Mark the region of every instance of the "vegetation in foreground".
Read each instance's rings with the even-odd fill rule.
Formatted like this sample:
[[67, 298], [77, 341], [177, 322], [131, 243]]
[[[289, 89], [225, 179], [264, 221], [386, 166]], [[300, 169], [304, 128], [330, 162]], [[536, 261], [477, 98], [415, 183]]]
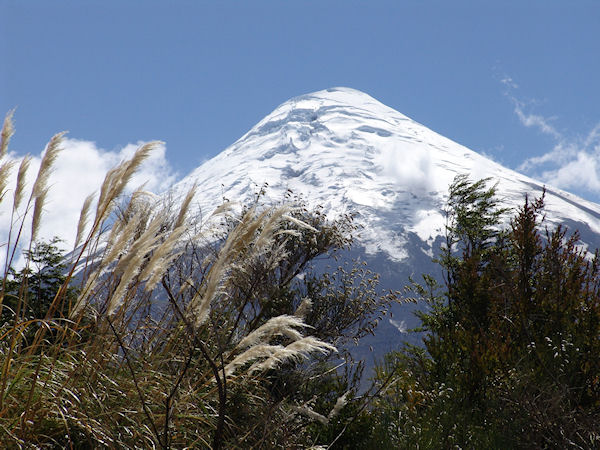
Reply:
[[[0, 194], [2, 201], [12, 201], [14, 223], [4, 247], [7, 254], [1, 295], [0, 350], [0, 446], [50, 448], [261, 448], [305, 446], [320, 440], [318, 432], [309, 427], [315, 422], [325, 425], [355, 398], [362, 366], [353, 363], [343, 348], [374, 328], [373, 316], [394, 298], [374, 294], [377, 277], [361, 267], [338, 268], [322, 276], [311, 270], [311, 261], [348, 246], [353, 226], [348, 216], [330, 224], [320, 210], [308, 212], [299, 200], [268, 208], [250, 204], [236, 212], [226, 203], [202, 224], [188, 216], [195, 188], [181, 200], [179, 210], [142, 191], [135, 191], [124, 204], [121, 198], [129, 178], [152, 150], [154, 143], [143, 145], [132, 158], [107, 173], [97, 199], [88, 198], [82, 209], [74, 250], [66, 260], [57, 249], [57, 242], [39, 243], [37, 239], [50, 172], [60, 150], [60, 133], [49, 142], [32, 188], [26, 193], [27, 157], [19, 168], [15, 188], [5, 181]], [[13, 125], [8, 115], [2, 133], [2, 180], [7, 180], [12, 166], [5, 154]], [[22, 252], [25, 266], [18, 271], [10, 268]], [[32, 238], [24, 243], [24, 229], [30, 225]]]
[[447, 242], [438, 260], [445, 272], [445, 285], [441, 287], [427, 276], [422, 286], [414, 286], [419, 298], [426, 299], [428, 309], [419, 314], [426, 334], [424, 348], [406, 347], [403, 351], [388, 355], [376, 374], [380, 383], [387, 381], [373, 407], [374, 439], [383, 448], [600, 448], [600, 267], [597, 252], [592, 258], [580, 247], [577, 233], [570, 236], [560, 227], [553, 231], [543, 228], [543, 198], [525, 201], [506, 229], [500, 228], [500, 217], [507, 212], [499, 208], [492, 189], [486, 188], [486, 180], [470, 183], [465, 176], [459, 176], [451, 186], [448, 208]]
[[[10, 113], [4, 123], [0, 148], [0, 201], [12, 203], [12, 227], [3, 248], [6, 252], [0, 303], [0, 447], [15, 448], [594, 448], [600, 444], [600, 282], [598, 260], [579, 248], [577, 235], [543, 229], [543, 199], [528, 200], [503, 228], [504, 215], [485, 180], [474, 183], [459, 176], [450, 188], [446, 245], [438, 259], [446, 275], [442, 286], [426, 275], [422, 285], [413, 284], [414, 297], [428, 306], [419, 314], [426, 334], [423, 347], [408, 347], [386, 356], [374, 375], [364, 373], [344, 350], [375, 327], [375, 319], [397, 296], [376, 294], [377, 276], [358, 265], [317, 274], [310, 264], [349, 246], [354, 228], [350, 216], [330, 223], [322, 210], [307, 210], [299, 199], [287, 198], [283, 204], [268, 208], [253, 204], [237, 210], [226, 203], [203, 223], [192, 217], [193, 188], [176, 209], [139, 190], [122, 202], [125, 185], [155, 144], [143, 145], [133, 157], [108, 173], [97, 198], [90, 197], [83, 206], [74, 251], [65, 258], [57, 241], [46, 243], [37, 240], [52, 165], [59, 156], [61, 133], [50, 141], [33, 185], [27, 189], [28, 157], [16, 169], [6, 155], [13, 126]], [[368, 391], [359, 392], [362, 378], [373, 378]], [[25, 262], [18, 271], [12, 268], [21, 253]], [[7, 182], [13, 168], [17, 174], [14, 187]]]

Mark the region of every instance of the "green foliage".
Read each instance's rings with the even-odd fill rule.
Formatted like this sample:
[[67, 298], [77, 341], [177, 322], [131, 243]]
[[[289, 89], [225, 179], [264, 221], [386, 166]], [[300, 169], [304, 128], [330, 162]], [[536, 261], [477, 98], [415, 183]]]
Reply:
[[[63, 253], [58, 246], [60, 241], [57, 237], [48, 242], [36, 242], [31, 250], [25, 250], [23, 255], [27, 265], [18, 271], [9, 267], [9, 273], [5, 283], [3, 308], [2, 312], [3, 322], [14, 321], [16, 315], [27, 320], [44, 319], [55, 296], [67, 278], [66, 274], [67, 266]], [[70, 299], [75, 299], [75, 291], [72, 287], [67, 295]], [[54, 311], [53, 315], [61, 315], [62, 311]]]
[[429, 448], [456, 446], [474, 448], [537, 448], [596, 447], [600, 441], [600, 317], [600, 279], [598, 255], [591, 257], [577, 245], [578, 233], [568, 236], [563, 228], [541, 231], [543, 198], [529, 201], [512, 217], [508, 228], [502, 229], [500, 220], [505, 211], [499, 208], [492, 189], [485, 188], [485, 180], [472, 184], [464, 177], [458, 177], [450, 188], [447, 243], [439, 261], [445, 272], [445, 290], [429, 278], [417, 291], [428, 301], [429, 309], [419, 314], [426, 334], [425, 349], [410, 348], [388, 357], [379, 369], [378, 380], [383, 384], [388, 373], [394, 373], [379, 401], [377, 423], [386, 439], [395, 446]]

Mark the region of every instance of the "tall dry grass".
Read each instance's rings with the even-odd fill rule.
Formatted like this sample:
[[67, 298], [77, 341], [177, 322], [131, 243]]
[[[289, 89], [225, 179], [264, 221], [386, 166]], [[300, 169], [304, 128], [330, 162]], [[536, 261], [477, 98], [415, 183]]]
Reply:
[[[311, 329], [303, 320], [310, 311], [310, 300], [303, 301], [295, 316], [293, 309], [279, 315], [264, 294], [271, 287], [248, 285], [250, 273], [260, 284], [276, 275], [294, 250], [289, 241], [316, 234], [317, 230], [291, 214], [290, 207], [249, 208], [240, 216], [230, 213], [226, 205], [201, 224], [189, 213], [196, 193], [194, 187], [180, 202], [166, 203], [152, 195], [138, 190], [123, 203], [122, 197], [130, 178], [158, 144], [154, 142], [141, 146], [131, 158], [108, 172], [97, 196], [85, 200], [78, 225], [74, 223], [75, 243], [65, 281], [55, 292], [44, 317], [30, 317], [25, 306], [30, 300], [27, 288], [18, 289], [15, 308], [3, 312], [0, 328], [0, 447], [31, 447], [126, 448], [219, 447], [245, 441], [243, 434], [258, 433], [255, 429], [244, 431], [234, 418], [237, 406], [266, 406], [265, 377], [316, 354], [334, 352], [336, 347], [309, 334]], [[0, 309], [11, 277], [10, 267], [25, 251], [25, 266], [43, 220], [44, 203], [51, 188], [52, 169], [60, 155], [62, 132], [53, 137], [47, 147], [34, 184], [29, 189], [25, 184], [30, 158], [24, 158], [18, 168], [16, 186], [9, 186], [8, 179], [15, 166], [6, 153], [14, 130], [11, 113], [5, 118], [0, 146], [0, 201], [12, 201], [12, 226], [2, 245], [6, 255]], [[297, 425], [302, 400], [270, 404], [269, 415]], [[25, 238], [25, 224], [31, 223], [30, 239]]]

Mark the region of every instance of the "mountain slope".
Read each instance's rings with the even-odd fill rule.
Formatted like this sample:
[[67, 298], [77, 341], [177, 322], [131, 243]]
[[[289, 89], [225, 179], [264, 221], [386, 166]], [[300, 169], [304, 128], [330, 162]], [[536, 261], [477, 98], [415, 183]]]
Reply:
[[[225, 198], [243, 201], [257, 192], [264, 183], [268, 183], [267, 196], [275, 200], [281, 199], [286, 189], [305, 195], [310, 204], [321, 205], [332, 214], [354, 211], [359, 213], [358, 221], [366, 227], [358, 241], [370, 255], [381, 251], [400, 262], [408, 257], [405, 245], [405, 233], [413, 232], [423, 241], [425, 250], [429, 251], [434, 238], [443, 231], [444, 221], [442, 211], [449, 184], [457, 173], [469, 173], [473, 180], [489, 176], [498, 183], [498, 192], [508, 206], [517, 206], [522, 203], [525, 194], [540, 196], [543, 184], [500, 165], [434, 132], [361, 92], [347, 88], [334, 88], [297, 97], [282, 104], [222, 153], [203, 164], [175, 186], [175, 192], [181, 194], [194, 182], [198, 184], [199, 200], [203, 212], [209, 212]], [[546, 200], [549, 223], [579, 222], [593, 234], [600, 233], [600, 206], [559, 190], [548, 187]]]
[[[449, 185], [457, 174], [468, 173], [473, 181], [487, 176], [498, 182], [498, 194], [507, 207], [519, 207], [527, 194], [534, 198], [542, 194], [543, 184], [507, 168], [432, 131], [362, 92], [347, 88], [334, 88], [296, 97], [282, 104], [222, 153], [203, 164], [175, 186], [175, 195], [183, 195], [193, 183], [197, 183], [199, 207], [204, 215], [222, 202], [223, 197], [240, 202], [250, 199], [267, 182], [266, 197], [279, 202], [287, 189], [304, 196], [310, 206], [322, 205], [332, 216], [349, 212], [358, 213], [356, 221], [364, 227], [358, 238], [354, 254], [366, 259], [374, 270], [382, 273], [383, 287], [400, 290], [410, 276], [439, 270], [431, 261], [439, 246], [444, 229], [443, 209]], [[563, 191], [547, 186], [546, 203], [547, 223], [552, 226], [561, 223], [580, 230], [583, 244], [593, 249], [600, 246], [600, 206]], [[398, 307], [393, 318], [381, 325], [373, 343], [379, 346], [379, 354], [391, 342], [390, 333], [397, 333], [415, 324], [409, 313]]]

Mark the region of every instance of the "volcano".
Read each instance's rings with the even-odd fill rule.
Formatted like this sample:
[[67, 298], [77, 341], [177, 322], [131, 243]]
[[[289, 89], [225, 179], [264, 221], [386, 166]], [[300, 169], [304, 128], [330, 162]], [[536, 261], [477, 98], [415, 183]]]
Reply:
[[[381, 273], [381, 288], [399, 290], [406, 284], [410, 276], [418, 277], [422, 272], [440, 277], [440, 269], [431, 260], [439, 251], [445, 230], [444, 208], [450, 184], [457, 174], [468, 174], [473, 181], [486, 177], [497, 184], [497, 194], [503, 206], [514, 209], [522, 205], [526, 195], [532, 198], [541, 196], [545, 187], [546, 223], [549, 228], [561, 224], [580, 231], [582, 246], [592, 251], [600, 245], [600, 206], [511, 170], [478, 153], [440, 135], [362, 92], [348, 88], [332, 88], [293, 98], [280, 105], [232, 145], [194, 170], [174, 187], [171, 195], [183, 196], [192, 185], [197, 184], [197, 211], [207, 215], [226, 198], [241, 203], [251, 200], [260, 189], [264, 191], [264, 201], [281, 201], [288, 190], [301, 195], [311, 207], [321, 205], [331, 218], [353, 212], [360, 229], [353, 248], [345, 257], [359, 257], [367, 262], [372, 270]], [[408, 336], [406, 330], [417, 323], [407, 306], [394, 305], [391, 317], [384, 318], [370, 344], [379, 356]]]

